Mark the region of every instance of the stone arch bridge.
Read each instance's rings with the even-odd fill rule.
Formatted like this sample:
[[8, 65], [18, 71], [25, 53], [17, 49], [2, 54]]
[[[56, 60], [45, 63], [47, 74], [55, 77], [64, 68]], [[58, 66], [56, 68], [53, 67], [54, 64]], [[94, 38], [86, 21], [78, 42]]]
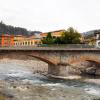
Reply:
[[[62, 76], [66, 77], [68, 75], [68, 71], [67, 67], [69, 66], [75, 69], [80, 70], [84, 69], [86, 67], [82, 66], [84, 67], [78, 67], [78, 64], [81, 62], [87, 61], [93, 63], [88, 65], [93, 68], [100, 69], [100, 49], [90, 48], [92, 49], [86, 48], [77, 48], [71, 49], [73, 48], [69, 49], [67, 48], [47, 47], [27, 47], [29, 48], [23, 47], [24, 48], [20, 47], [12, 47], [6, 48], [8, 47], [2, 47], [4, 48], [0, 48], [0, 55], [1, 55], [0, 57], [2, 57], [2, 55], [6, 55], [10, 54], [9, 55], [13, 53], [15, 55], [17, 55], [16, 59], [19, 59], [19, 55], [25, 55], [37, 58], [47, 63], [48, 63], [48, 74], [56, 76]], [[26, 59], [28, 59], [27, 57]]]

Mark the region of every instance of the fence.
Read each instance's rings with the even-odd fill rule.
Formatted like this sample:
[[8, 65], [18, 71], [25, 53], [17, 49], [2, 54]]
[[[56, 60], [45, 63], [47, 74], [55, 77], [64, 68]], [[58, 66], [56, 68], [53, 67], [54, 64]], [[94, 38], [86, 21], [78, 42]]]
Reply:
[[89, 48], [87, 49], [98, 48], [94, 45], [82, 44], [55, 44], [57, 45], [53, 44], [48, 45], [46, 44], [40, 44], [42, 45], [32, 46], [12, 46], [4, 47], [0, 47], [0, 49], [17, 49], [15, 50], [19, 49], [17, 50], [21, 49], [25, 50], [30, 49], [37, 49], [35, 50], [39, 49], [37, 50], [41, 49], [39, 50], [44, 49], [45, 49], [45, 48], [49, 50], [50, 49], [75, 49], [76, 47], [76, 49], [80, 48], [78, 49], [85, 48], [83, 49], [87, 48], [85, 49]]
[[96, 46], [95, 45], [83, 44], [52, 44], [48, 45], [46, 44], [42, 44], [37, 47], [58, 47], [71, 48], [95, 48]]

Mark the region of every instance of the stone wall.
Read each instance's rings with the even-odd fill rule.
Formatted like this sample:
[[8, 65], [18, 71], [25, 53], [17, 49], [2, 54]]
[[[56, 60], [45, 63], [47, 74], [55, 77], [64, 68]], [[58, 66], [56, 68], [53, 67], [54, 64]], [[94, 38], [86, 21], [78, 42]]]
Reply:
[[[58, 51], [54, 50], [44, 50], [28, 51], [17, 51], [13, 50], [15, 51], [1, 51], [0, 54], [0, 59], [6, 58], [20, 60], [24, 61], [29, 60], [34, 60], [36, 58], [40, 59], [41, 61], [38, 60], [36, 63], [35, 61], [32, 63], [27, 62], [26, 65], [29, 67], [31, 65], [32, 70], [35, 70], [35, 72], [39, 72], [40, 70], [44, 70], [42, 71], [47, 72], [49, 67], [49, 71], [48, 73], [55, 75], [60, 75], [64, 76], [68, 75], [68, 73], [76, 74], [76, 73], [80, 74], [79, 69], [82, 70], [83, 68], [87, 68], [86, 66], [88, 65], [88, 67], [92, 67], [92, 66], [95, 61], [96, 65], [96, 66], [93, 67], [96, 68], [97, 68], [97, 65], [99, 70], [100, 68], [100, 53], [99, 51], [91, 50], [93, 51], [89, 50], [75, 50], [77, 51], [71, 50], [67, 50], [61, 51], [63, 50], [59, 51], [61, 50]], [[90, 61], [91, 63], [92, 64], [86, 64], [82, 67], [83, 66], [76, 64], [79, 62], [83, 62], [85, 61]], [[49, 64], [47, 66], [47, 64], [45, 65], [44, 61], [45, 62]], [[41, 62], [42, 60], [43, 62]], [[44, 67], [46, 66], [46, 68]], [[68, 67], [69, 66], [71, 67]]]

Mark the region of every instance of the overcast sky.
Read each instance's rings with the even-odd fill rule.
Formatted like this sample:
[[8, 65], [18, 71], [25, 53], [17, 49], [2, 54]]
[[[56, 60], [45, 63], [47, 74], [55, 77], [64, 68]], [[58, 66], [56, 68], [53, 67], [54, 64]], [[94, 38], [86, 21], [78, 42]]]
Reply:
[[84, 32], [90, 30], [96, 29], [100, 29], [100, 0], [0, 0], [0, 20], [1, 20], [6, 24], [27, 28], [29, 30], [39, 30], [44, 32], [46, 31], [50, 31], [62, 29], [66, 29], [70, 26], [74, 27], [76, 29], [80, 32]]

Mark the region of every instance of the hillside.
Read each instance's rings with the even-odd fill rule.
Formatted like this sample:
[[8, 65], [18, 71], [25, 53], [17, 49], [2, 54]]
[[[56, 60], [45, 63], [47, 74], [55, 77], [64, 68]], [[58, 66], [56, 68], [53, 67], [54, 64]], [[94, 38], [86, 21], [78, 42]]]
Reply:
[[19, 27], [15, 27], [10, 25], [7, 25], [2, 22], [0, 22], [0, 34], [8, 34], [21, 35], [32, 35], [36, 33], [38, 34], [42, 32], [39, 31], [28, 31], [27, 29]]

